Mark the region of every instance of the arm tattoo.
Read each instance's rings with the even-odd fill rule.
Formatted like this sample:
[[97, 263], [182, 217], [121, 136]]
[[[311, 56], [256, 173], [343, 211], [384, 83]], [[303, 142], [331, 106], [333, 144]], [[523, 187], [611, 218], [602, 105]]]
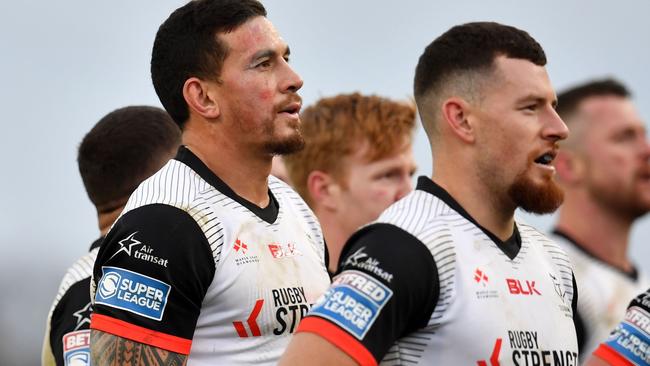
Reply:
[[91, 351], [92, 365], [97, 366], [179, 366], [186, 365], [187, 355], [180, 354], [161, 349], [156, 347], [147, 345], [97, 330], [91, 330]]

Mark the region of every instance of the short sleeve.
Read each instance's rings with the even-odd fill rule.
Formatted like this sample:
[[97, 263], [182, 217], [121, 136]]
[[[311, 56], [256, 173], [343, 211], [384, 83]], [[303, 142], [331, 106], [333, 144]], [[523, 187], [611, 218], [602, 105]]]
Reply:
[[70, 286], [57, 304], [53, 310], [50, 322], [50, 331], [48, 336], [52, 353], [57, 365], [61, 365], [65, 364], [64, 359], [73, 357], [77, 353], [81, 354], [88, 352], [89, 344], [89, 327], [91, 310], [89, 292], [89, 287], [90, 277], [86, 277]]
[[597, 348], [594, 354], [614, 366], [641, 365], [650, 365], [650, 288], [646, 292], [633, 299], [628, 308], [624, 319], [610, 335], [608, 339]]
[[110, 231], [100, 249], [93, 271], [93, 277], [95, 282], [94, 311], [90, 328], [99, 330], [142, 343], [182, 354], [189, 354], [191, 342], [203, 299], [214, 277], [215, 262], [206, 237], [196, 222], [187, 212], [171, 206], [160, 204], [153, 204], [134, 209], [123, 215]]
[[432, 255], [426, 246], [414, 236], [400, 228], [390, 224], [378, 223], [365, 227], [350, 238], [342, 254], [338, 273], [334, 277], [332, 285], [313, 307], [308, 316], [301, 322], [297, 331], [316, 333], [341, 349], [362, 365], [376, 365], [396, 340], [418, 329], [426, 326], [433, 311], [439, 295], [439, 287], [437, 269]]

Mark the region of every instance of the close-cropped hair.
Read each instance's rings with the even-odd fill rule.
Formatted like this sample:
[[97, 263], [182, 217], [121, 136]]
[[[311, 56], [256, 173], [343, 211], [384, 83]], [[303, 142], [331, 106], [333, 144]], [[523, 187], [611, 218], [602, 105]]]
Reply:
[[429, 111], [431, 105], [438, 106], [441, 98], [446, 97], [445, 93], [460, 91], [467, 95], [461, 95], [467, 98], [476, 98], [481, 86], [481, 77], [486, 77], [492, 74], [495, 59], [499, 56], [527, 60], [537, 65], [544, 66], [546, 62], [546, 57], [541, 45], [526, 32], [514, 27], [493, 22], [475, 22], [454, 26], [437, 38], [426, 47], [417, 64], [414, 79], [414, 96], [427, 133], [431, 135], [430, 129], [434, 128], [431, 116], [436, 111]]
[[606, 79], [590, 81], [565, 90], [558, 94], [558, 102], [556, 110], [562, 119], [566, 119], [576, 112], [580, 103], [586, 99], [593, 97], [610, 96], [615, 96], [623, 98], [630, 98], [631, 94], [624, 84], [614, 79], [608, 78]]
[[349, 156], [366, 143], [368, 148], [365, 158], [370, 162], [384, 158], [398, 151], [411, 141], [415, 125], [415, 107], [412, 102], [400, 102], [373, 95], [367, 96], [357, 93], [340, 95], [321, 99], [301, 113], [302, 131], [305, 141], [305, 148], [297, 153], [284, 156], [284, 161], [286, 165], [290, 180], [298, 192], [308, 204], [312, 204], [307, 187], [307, 180], [310, 173], [317, 170], [330, 174], [341, 183], [345, 185], [345, 173], [342, 160], [345, 156]]
[[108, 212], [123, 205], [131, 194], [142, 181], [154, 173], [164, 158], [181, 144], [181, 134], [179, 128], [165, 111], [159, 108], [146, 106], [130, 106], [115, 110], [105, 116], [84, 136], [78, 150], [78, 166], [87, 194], [99, 212]]
[[217, 37], [219, 33], [229, 33], [252, 18], [259, 16], [266, 16], [266, 11], [263, 5], [255, 0], [193, 0], [174, 11], [160, 27], [156, 35], [152, 51], [151, 66], [151, 76], [155, 90], [163, 106], [181, 129], [189, 116], [189, 110], [182, 91], [185, 81], [192, 77], [208, 80], [217, 81], [228, 52], [227, 45]]

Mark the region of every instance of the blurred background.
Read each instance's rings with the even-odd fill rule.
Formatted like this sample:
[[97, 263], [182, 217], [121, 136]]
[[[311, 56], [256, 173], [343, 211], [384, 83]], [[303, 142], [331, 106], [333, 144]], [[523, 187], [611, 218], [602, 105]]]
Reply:
[[[0, 100], [4, 141], [0, 146], [2, 174], [0, 181], [0, 355], [2, 365], [38, 365], [46, 316], [65, 268], [85, 252], [98, 233], [94, 208], [87, 198], [76, 166], [76, 151], [81, 138], [103, 115], [117, 108], [135, 104], [160, 105], [149, 78], [150, 51], [158, 26], [183, 0], [114, 0], [106, 2], [71, 0], [60, 2], [26, 0], [0, 2]], [[404, 99], [412, 97], [413, 70], [423, 49], [429, 42], [455, 24], [479, 20], [492, 20], [524, 28], [543, 45], [549, 58], [548, 71], [557, 90], [594, 77], [614, 76], [629, 86], [644, 120], [650, 119], [650, 21], [650, 1], [630, 0], [608, 1], [553, 1], [407, 0], [386, 2], [365, 0], [296, 1], [264, 0], [270, 18], [292, 49], [291, 63], [306, 81], [301, 92], [306, 106], [320, 97], [354, 91]], [[634, 226], [631, 250], [640, 268], [650, 273], [650, 220], [646, 217]], [[420, 129], [415, 146], [418, 174], [431, 174], [429, 145]], [[552, 225], [554, 217], [522, 215], [525, 220], [545, 230]]]

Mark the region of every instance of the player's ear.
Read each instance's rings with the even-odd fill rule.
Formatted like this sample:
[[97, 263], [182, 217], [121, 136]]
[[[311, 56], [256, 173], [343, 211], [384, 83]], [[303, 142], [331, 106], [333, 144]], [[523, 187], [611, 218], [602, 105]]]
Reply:
[[214, 88], [216, 87], [215, 82], [205, 81], [195, 77], [191, 77], [186, 80], [182, 90], [184, 98], [190, 110], [207, 119], [215, 119], [219, 117], [220, 111], [218, 103], [215, 96]]
[[450, 97], [442, 103], [442, 123], [446, 125], [453, 133], [455, 135], [465, 142], [472, 143], [475, 139], [475, 127], [470, 117], [470, 105], [463, 99], [459, 97]]
[[556, 169], [557, 175], [560, 182], [566, 185], [576, 185], [582, 181], [585, 170], [585, 165], [583, 159], [575, 152], [561, 148], [554, 160], [554, 165]]
[[311, 200], [317, 208], [318, 207], [327, 210], [335, 211], [337, 209], [340, 195], [340, 186], [330, 174], [318, 170], [314, 170], [308, 175], [307, 182], [307, 188]]

